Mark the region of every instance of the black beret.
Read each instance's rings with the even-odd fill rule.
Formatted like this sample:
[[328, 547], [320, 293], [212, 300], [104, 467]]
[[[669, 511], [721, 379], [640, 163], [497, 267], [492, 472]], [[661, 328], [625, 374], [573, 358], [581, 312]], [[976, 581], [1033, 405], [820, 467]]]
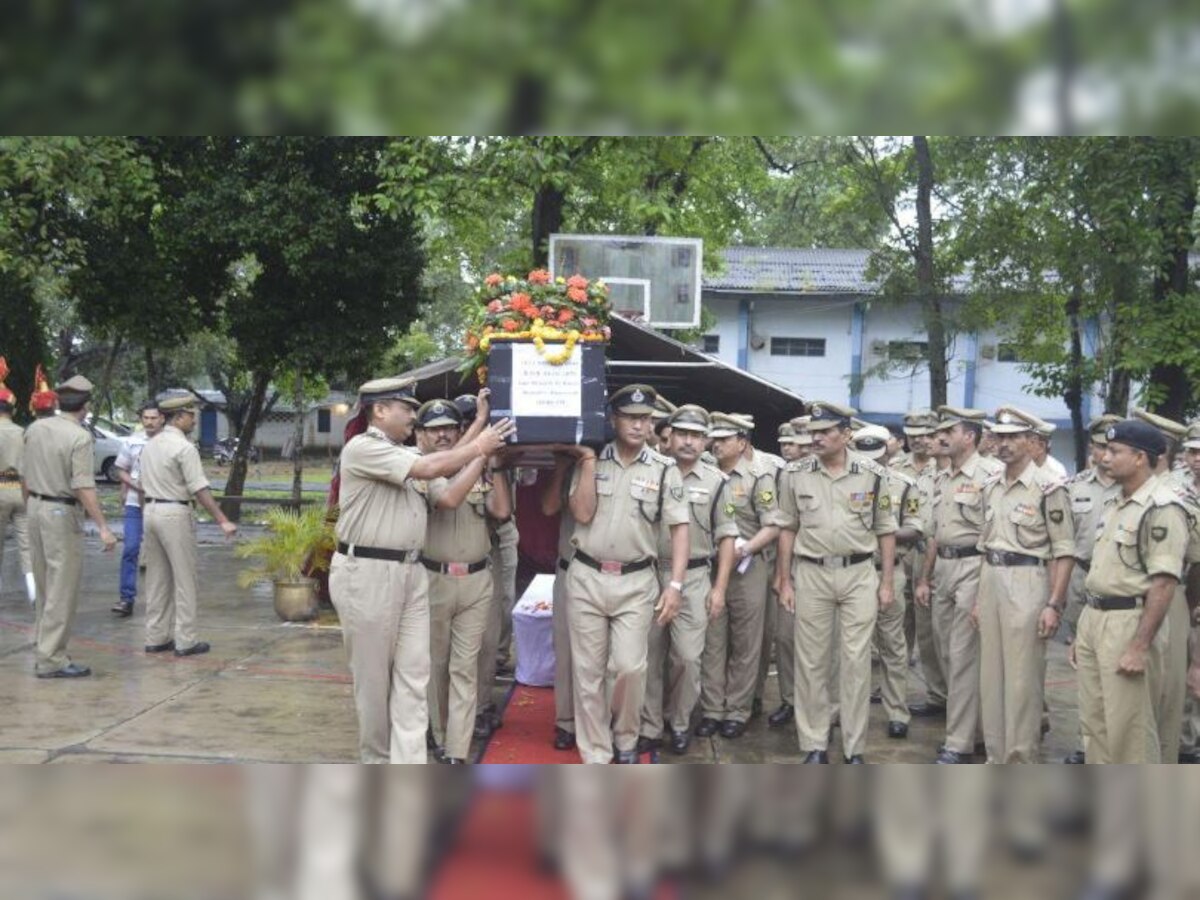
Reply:
[[1105, 435], [1109, 443], [1120, 443], [1145, 452], [1158, 457], [1167, 451], [1166, 440], [1162, 433], [1155, 427], [1143, 421], [1136, 419], [1125, 419], [1109, 427]]

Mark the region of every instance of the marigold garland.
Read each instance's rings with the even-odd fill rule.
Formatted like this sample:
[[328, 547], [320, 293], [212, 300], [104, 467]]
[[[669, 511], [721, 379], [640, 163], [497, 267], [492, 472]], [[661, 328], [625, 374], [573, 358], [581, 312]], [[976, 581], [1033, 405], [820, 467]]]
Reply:
[[[536, 269], [524, 279], [493, 273], [487, 276], [477, 293], [478, 306], [464, 337], [465, 360], [461, 372], [474, 371], [481, 383], [486, 382], [488, 351], [495, 341], [531, 341], [545, 361], [560, 366], [570, 359], [578, 342], [606, 342], [610, 337], [609, 321], [611, 313], [608, 288], [601, 280], [591, 281], [580, 275], [553, 279], [546, 270]], [[547, 344], [559, 344], [558, 349], [548, 351]]]

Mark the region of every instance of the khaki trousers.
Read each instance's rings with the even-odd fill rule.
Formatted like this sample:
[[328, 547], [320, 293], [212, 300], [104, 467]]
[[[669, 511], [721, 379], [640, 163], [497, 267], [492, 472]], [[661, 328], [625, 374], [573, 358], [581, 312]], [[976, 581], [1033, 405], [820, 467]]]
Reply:
[[49, 502], [30, 496], [27, 520], [32, 564], [37, 590], [35, 637], [36, 653], [35, 671], [40, 674], [58, 671], [71, 663], [66, 650], [77, 606], [83, 559], [82, 532], [83, 514], [79, 506]]
[[[431, 668], [428, 690], [428, 704], [430, 721], [436, 744], [444, 747], [447, 757], [466, 759], [469, 753], [478, 702], [480, 654], [493, 603], [493, 579], [490, 568], [463, 577], [432, 572], [428, 574]], [[489, 681], [481, 684], [490, 689]]]
[[[641, 715], [640, 734], [656, 739], [663, 733], [665, 720], [674, 732], [686, 732], [700, 694], [701, 668], [707, 622], [707, 597], [711, 589], [710, 568], [706, 566], [688, 571], [685, 578], [682, 605], [676, 617], [664, 627], [652, 622], [649, 633], [646, 689]], [[667, 585], [671, 578], [670, 568], [659, 568], [659, 586]]]
[[833, 651], [835, 616], [840, 638], [837, 642], [840, 661], [837, 680], [844, 756], [849, 757], [864, 752], [869, 711], [869, 689], [871, 669], [870, 646], [878, 612], [878, 575], [869, 560], [846, 568], [834, 569], [796, 559], [793, 563], [792, 572], [796, 601], [795, 629], [796, 645], [795, 677], [797, 730], [801, 752], [827, 750], [831, 716], [830, 662]]
[[894, 568], [894, 590], [895, 602], [886, 610], [880, 610], [877, 616], [874, 639], [880, 662], [880, 678], [882, 703], [889, 722], [909, 723], [911, 716], [907, 701], [908, 646], [904, 630], [907, 602], [904, 590], [905, 576], [901, 565]]
[[1166, 647], [1166, 636], [1160, 631], [1153, 643], [1147, 675], [1135, 676], [1118, 674], [1117, 665], [1137, 630], [1142, 609], [1101, 611], [1085, 607], [1079, 618], [1075, 644], [1080, 722], [1087, 763], [1156, 763], [1161, 760], [1152, 686], [1155, 682], [1154, 672], [1161, 671]]
[[422, 565], [348, 557], [338, 553], [333, 556], [330, 573], [330, 595], [341, 621], [353, 681], [360, 736], [360, 754], [363, 763], [426, 763], [425, 733], [428, 726], [427, 688], [430, 675], [430, 620], [427, 571]]
[[3, 564], [5, 539], [10, 528], [16, 540], [22, 573], [32, 572], [26, 511], [19, 484], [0, 484], [0, 569]]
[[1066, 627], [1066, 632], [1072, 640], [1076, 637], [1078, 630], [1078, 623], [1085, 605], [1084, 601], [1085, 593], [1084, 587], [1088, 573], [1076, 562], [1069, 581], [1062, 621]]
[[516, 601], [517, 546], [514, 540], [502, 539], [490, 553], [493, 579], [493, 593], [487, 625], [478, 657], [478, 669], [477, 680], [481, 693], [479, 709], [492, 708], [491, 690], [498, 662], [508, 658], [511, 644], [512, 624], [512, 611]]
[[768, 573], [767, 601], [764, 611], [763, 635], [759, 658], [759, 664], [752, 700], [761, 702], [764, 697], [764, 691], [773, 655], [776, 661], [777, 673], [781, 670], [781, 663], [778, 656], [783, 641], [780, 640], [778, 595], [771, 584], [775, 567], [776, 551], [774, 545], [770, 545], [761, 553], [761, 561], [767, 565]]
[[934, 590], [931, 602], [932, 623], [946, 678], [946, 700], [947, 714], [945, 748], [958, 753], [972, 753], [980, 727], [980, 677], [979, 632], [971, 620], [971, 613], [978, 597], [982, 558], [945, 559], [938, 557], [934, 571]]
[[[925, 607], [915, 603], [911, 604], [914, 636], [919, 652], [921, 667], [926, 689], [926, 703], [937, 706], [943, 706], [947, 704], [948, 680], [946, 672], [947, 665], [945, 655], [936, 633], [933, 598], [931, 596], [930, 607]], [[924, 554], [914, 551], [905, 558], [904, 570], [909, 590], [907, 597], [914, 596], [916, 581], [916, 567], [922, 565]]]
[[552, 628], [555, 663], [554, 695], [556, 727], [573, 734], [575, 729], [573, 670], [567, 600], [567, 572], [563, 565], [564, 561], [558, 560], [553, 593]]
[[1048, 598], [1049, 578], [1046, 566], [995, 566], [984, 564], [980, 572], [979, 589], [980, 706], [988, 763], [1033, 763], [1038, 761], [1044, 692], [1044, 662], [1046, 642], [1037, 636], [1037, 622]]
[[1183, 585], [1178, 585], [1163, 623], [1163, 629], [1167, 631], [1164, 663], [1159, 681], [1157, 719], [1161, 761], [1165, 763], [1177, 763], [1183, 727], [1183, 715], [1186, 693], [1187, 647], [1190, 630], [1190, 618]]
[[702, 668], [701, 706], [703, 716], [711, 719], [744, 722], [749, 719], [762, 648], [770, 576], [772, 571], [761, 557], [755, 557], [745, 574], [732, 573], [726, 595], [726, 607], [722, 615], [708, 623], [705, 639]]
[[196, 644], [197, 584], [196, 545], [194, 522], [190, 505], [155, 503], [145, 506], [143, 543], [147, 560], [146, 583], [146, 645], [160, 645], [174, 640], [177, 650], [184, 650]]
[[[1183, 725], [1180, 744], [1181, 750], [1192, 753], [1200, 751], [1200, 703], [1190, 692], [1186, 692]], [[1200, 630], [1189, 624], [1189, 643], [1188, 660], [1189, 664], [1194, 661], [1196, 642], [1200, 637]]]
[[770, 663], [770, 649], [774, 648], [777, 677], [781, 703], [794, 706], [794, 613], [783, 608], [778, 601], [778, 594], [773, 588], [769, 588], [765, 615], [764, 638], [758, 678], [754, 698], [759, 700], [763, 698], [766, 679]]
[[[567, 571], [567, 606], [573, 668], [577, 744], [584, 763], [610, 763], [614, 750], [627, 751], [635, 750], [645, 689], [649, 630], [658, 593], [657, 573], [654, 566], [624, 575], [601, 573], [575, 559]], [[606, 688], [606, 677], [612, 668], [611, 703]]]

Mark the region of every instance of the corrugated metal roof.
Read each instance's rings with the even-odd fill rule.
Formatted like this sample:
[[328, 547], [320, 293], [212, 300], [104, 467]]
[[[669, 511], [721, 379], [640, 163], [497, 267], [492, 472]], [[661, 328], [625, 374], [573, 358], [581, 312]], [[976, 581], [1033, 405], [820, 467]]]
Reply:
[[[704, 290], [740, 292], [826, 294], [873, 294], [879, 289], [877, 283], [867, 278], [866, 272], [871, 251], [866, 249], [806, 249], [739, 246], [722, 250], [724, 265], [722, 273], [705, 277], [703, 283]], [[966, 290], [970, 284], [968, 276], [957, 276], [952, 280], [955, 290]]]

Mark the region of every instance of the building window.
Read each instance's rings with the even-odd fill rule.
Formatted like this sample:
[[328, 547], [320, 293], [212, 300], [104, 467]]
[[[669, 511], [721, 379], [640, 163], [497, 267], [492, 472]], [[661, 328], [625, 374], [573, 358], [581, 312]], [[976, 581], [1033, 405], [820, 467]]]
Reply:
[[692, 249], [689, 247], [678, 247], [672, 249], [672, 266], [675, 268], [689, 268], [692, 264]]
[[1021, 344], [1011, 343], [1000, 343], [997, 348], [997, 361], [1003, 363], [1018, 363], [1027, 362], [1028, 360], [1022, 352]]
[[704, 353], [714, 355], [719, 353], [720, 339], [720, 335], [704, 335], [702, 339], [703, 343], [702, 350]]
[[824, 357], [826, 352], [826, 341], [822, 338], [772, 337], [770, 343], [770, 354], [777, 356], [808, 357]]
[[331, 433], [331, 410], [323, 408], [317, 410], [317, 429], [318, 433]]
[[924, 341], [888, 341], [887, 346], [888, 361], [896, 363], [909, 363], [914, 364], [926, 360], [928, 356], [928, 343]]
[[689, 285], [685, 283], [676, 285], [676, 302], [682, 304], [687, 304], [691, 302], [693, 294]]
[[576, 247], [563, 247], [561, 253], [561, 260], [560, 275], [569, 276], [577, 273], [578, 267], [578, 259]]

